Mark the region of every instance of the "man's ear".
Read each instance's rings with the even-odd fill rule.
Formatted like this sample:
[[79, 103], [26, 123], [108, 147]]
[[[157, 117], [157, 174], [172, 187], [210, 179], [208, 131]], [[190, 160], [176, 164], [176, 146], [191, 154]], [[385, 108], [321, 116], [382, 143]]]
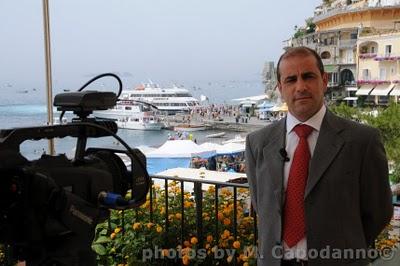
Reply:
[[325, 71], [322, 75], [323, 84], [324, 88], [323, 86], [323, 91], [325, 92], [327, 91], [328, 79], [328, 75]]
[[278, 89], [281, 95], [282, 95], [282, 86], [279, 80], [277, 83], [277, 85]]

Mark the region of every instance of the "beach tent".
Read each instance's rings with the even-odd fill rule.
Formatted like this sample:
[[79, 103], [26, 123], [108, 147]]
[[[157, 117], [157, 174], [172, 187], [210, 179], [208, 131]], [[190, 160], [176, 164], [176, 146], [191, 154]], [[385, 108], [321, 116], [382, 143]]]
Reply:
[[216, 151], [217, 155], [228, 155], [240, 153], [245, 151], [245, 144], [243, 143], [239, 143], [231, 142], [223, 145], [218, 149]]
[[168, 140], [161, 146], [155, 150], [147, 153], [146, 156], [149, 158], [191, 158], [197, 156], [203, 158], [209, 158], [215, 154], [215, 150], [206, 150], [201, 147], [192, 141], [190, 140]]
[[150, 175], [169, 169], [178, 167], [185, 168], [189, 168], [193, 157], [208, 158], [212, 156], [216, 153], [215, 149], [206, 149], [201, 147], [192, 141], [190, 140], [168, 140], [161, 146], [159, 148], [149, 152], [146, 154], [147, 160], [147, 169]]
[[223, 145], [218, 144], [216, 143], [206, 142], [204, 143], [203, 143], [199, 145], [203, 150], [207, 151], [211, 150], [215, 150], [220, 149]]
[[266, 101], [261, 102], [263, 103], [257, 105], [257, 106], [259, 109], [263, 109], [264, 111], [264, 109], [268, 109], [274, 106], [275, 105]]

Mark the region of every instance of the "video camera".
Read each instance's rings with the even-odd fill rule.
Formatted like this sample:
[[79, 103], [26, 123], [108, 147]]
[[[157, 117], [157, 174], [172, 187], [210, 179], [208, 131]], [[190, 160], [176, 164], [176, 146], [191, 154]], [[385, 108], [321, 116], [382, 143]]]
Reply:
[[[63, 115], [67, 111], [72, 111], [77, 117], [67, 124], [2, 130], [0, 132], [0, 242], [10, 246], [11, 254], [14, 259], [25, 260], [28, 265], [95, 265], [95, 253], [90, 249], [96, 225], [109, 217], [109, 209], [125, 210], [137, 207], [144, 203], [150, 186], [150, 179], [146, 169], [146, 158], [138, 149], [132, 149], [116, 135], [118, 129], [115, 121], [97, 120], [88, 116], [95, 110], [106, 110], [115, 105], [122, 88], [122, 82], [116, 75], [108, 73], [96, 77], [87, 83], [77, 92], [57, 94], [54, 99], [54, 104]], [[20, 144], [27, 140], [62, 138], [67, 136], [77, 138], [77, 143], [74, 159], [69, 159], [63, 154], [54, 156], [44, 154], [37, 160], [29, 161], [20, 152]], [[105, 76], [116, 77], [120, 85], [118, 96], [113, 92], [82, 91], [90, 82]], [[99, 138], [113, 135], [127, 150], [101, 148], [86, 148], [87, 138]], [[124, 154], [131, 162], [124, 162], [118, 154]], [[131, 189], [130, 198], [123, 197]]]

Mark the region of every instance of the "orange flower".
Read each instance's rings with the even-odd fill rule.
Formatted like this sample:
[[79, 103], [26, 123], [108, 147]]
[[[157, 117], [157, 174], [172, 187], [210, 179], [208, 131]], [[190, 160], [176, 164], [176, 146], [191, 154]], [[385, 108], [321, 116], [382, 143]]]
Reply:
[[213, 236], [212, 235], [208, 235], [207, 238], [207, 242], [211, 243], [213, 240]]
[[233, 258], [233, 256], [231, 255], [227, 257], [227, 262], [230, 263], [232, 262]]
[[230, 225], [231, 224], [231, 220], [229, 218], [225, 218], [223, 221], [223, 224], [226, 225]]
[[156, 229], [157, 233], [161, 233], [163, 230], [163, 228], [161, 226], [157, 225]]
[[116, 235], [113, 231], [113, 233], [111, 233], [110, 238], [113, 239], [117, 236]]
[[186, 247], [190, 247], [191, 246], [189, 241], [185, 240], [187, 241], [184, 241], [184, 246]]
[[233, 242], [232, 246], [236, 249], [239, 249], [240, 247], [240, 242], [238, 241], [234, 241], [236, 242]]
[[139, 223], [134, 223], [132, 226], [134, 230], [139, 230], [141, 228], [141, 224]]
[[196, 237], [192, 237], [190, 241], [192, 245], [193, 244], [194, 245], [198, 243], [198, 239]]
[[218, 215], [218, 220], [221, 221], [224, 219], [224, 215], [223, 214], [219, 212]]
[[175, 215], [176, 219], [180, 220], [182, 217], [181, 213], [176, 213]]
[[162, 251], [162, 255], [163, 257], [167, 257], [169, 254], [169, 250], [167, 249], [163, 249]]
[[188, 255], [184, 255], [182, 258], [182, 261], [183, 265], [189, 265], [190, 261], [190, 257]]
[[154, 224], [150, 222], [146, 224], [147, 228], [150, 229], [152, 228]]

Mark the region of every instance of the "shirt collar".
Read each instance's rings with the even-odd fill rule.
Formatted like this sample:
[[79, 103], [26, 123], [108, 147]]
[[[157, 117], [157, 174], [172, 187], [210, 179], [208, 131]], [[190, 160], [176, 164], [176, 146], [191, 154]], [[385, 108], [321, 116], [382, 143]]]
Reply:
[[321, 128], [322, 121], [326, 112], [326, 108], [323, 104], [319, 111], [310, 118], [307, 121], [303, 122], [300, 121], [289, 112], [288, 113], [286, 120], [286, 127], [287, 133], [290, 133], [296, 125], [301, 124], [305, 124], [310, 126], [315, 130], [320, 131], [320, 126]]

